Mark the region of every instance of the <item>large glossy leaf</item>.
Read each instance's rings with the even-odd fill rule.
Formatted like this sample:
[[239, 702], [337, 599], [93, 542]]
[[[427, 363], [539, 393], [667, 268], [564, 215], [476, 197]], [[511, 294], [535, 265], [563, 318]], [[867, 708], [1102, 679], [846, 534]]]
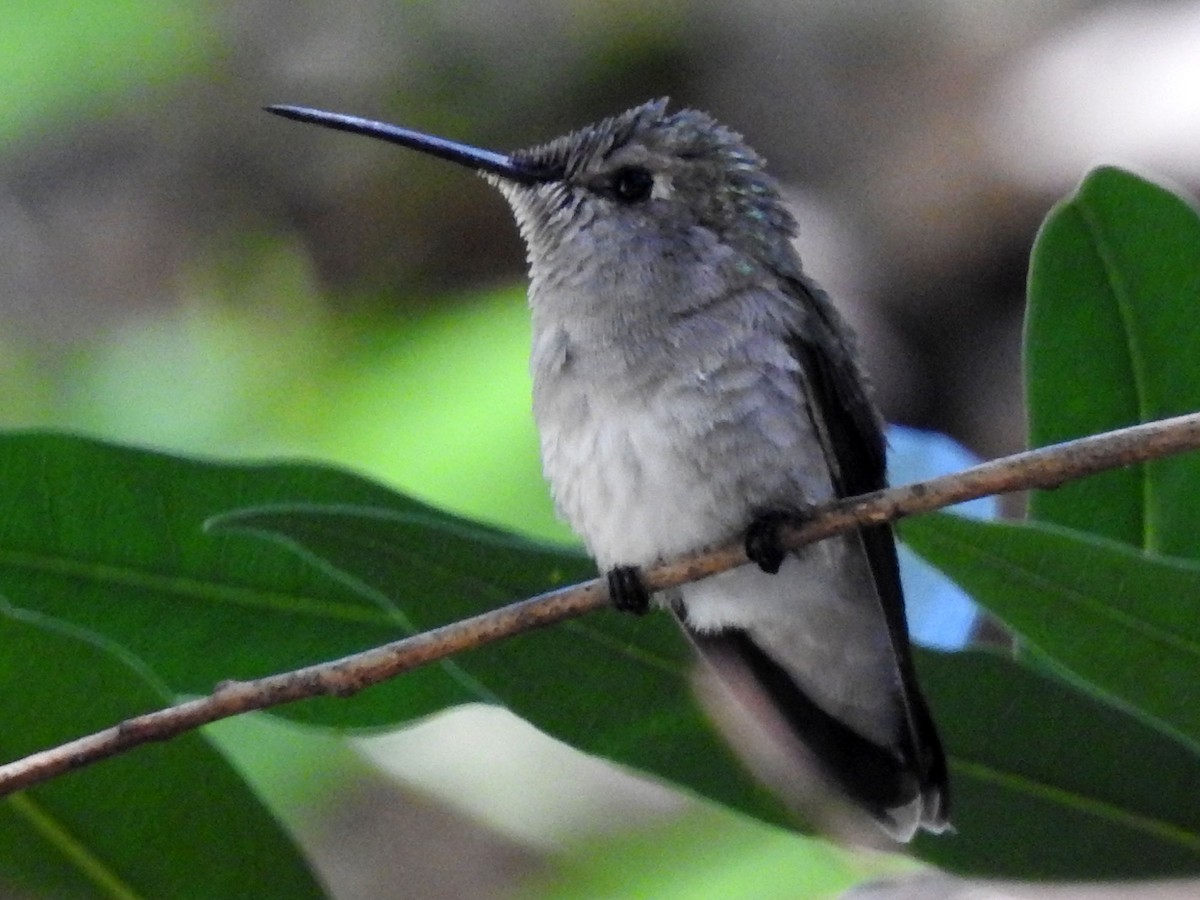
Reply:
[[[1161, 187], [1118, 169], [1100, 168], [1086, 177], [1076, 194], [1055, 208], [1040, 231], [1031, 261], [1025, 343], [1030, 441], [1034, 447], [1200, 409], [1200, 218], [1183, 200]], [[1030, 498], [1030, 518], [1066, 526], [1166, 554], [1200, 559], [1200, 454], [1189, 454], [1105, 473]]]
[[[0, 800], [0, 879], [45, 897], [268, 897], [291, 898], [323, 896], [293, 844], [245, 784], [201, 735], [190, 734], [52, 781]], [[36, 616], [0, 608], [0, 681], [4, 726], [0, 734], [0, 752], [6, 760], [103, 728], [138, 712], [168, 702], [169, 696], [115, 651], [87, 635]]]
[[1048, 678], [1004, 658], [976, 652], [941, 654], [921, 652], [917, 664], [947, 746], [952, 781], [954, 834], [920, 836], [915, 845], [920, 856], [953, 870], [991, 876], [1035, 878], [1107, 879], [1193, 875], [1200, 871], [1200, 759], [1188, 747], [1056, 679]]
[[[455, 615], [448, 605], [440, 618], [441, 582], [412, 580], [393, 586], [389, 595], [366, 595], [338, 584], [282, 548], [244, 538], [204, 534], [203, 523], [217, 513], [248, 504], [307, 501], [366, 504], [449, 522], [444, 514], [348, 473], [310, 464], [228, 465], [189, 460], [61, 435], [31, 434], [0, 435], [0, 489], [5, 501], [0, 523], [0, 591], [14, 606], [34, 610], [106, 636], [145, 662], [174, 692], [207, 693], [221, 679], [262, 676], [395, 640], [413, 629], [397, 605], [426, 610], [427, 620], [446, 621]], [[378, 688], [350, 704], [324, 699], [288, 707], [288, 715], [324, 724], [379, 725], [430, 713], [454, 703], [481, 698], [477, 687], [459, 678], [450, 662]], [[591, 571], [585, 560], [563, 553], [561, 565], [532, 567], [501, 585], [475, 584], [472, 593], [482, 607], [544, 590]], [[409, 550], [415, 555], [436, 554], [437, 535], [420, 532]]]
[[1189, 686], [1200, 683], [1200, 564], [1142, 553], [1119, 543], [1036, 523], [988, 523], [947, 515], [921, 517], [904, 523], [901, 531], [907, 543], [957, 581], [967, 591], [1049, 659], [1104, 694], [1136, 710], [1166, 730], [1200, 747], [1200, 707]]
[[[457, 676], [477, 688], [477, 696], [499, 702], [553, 736], [583, 750], [661, 776], [706, 796], [771, 821], [786, 821], [778, 804], [751, 780], [697, 710], [690, 688], [691, 653], [672, 621], [663, 615], [635, 618], [605, 610], [549, 629], [528, 633], [455, 657]], [[404, 605], [407, 617], [420, 629], [478, 613], [522, 594], [531, 572], [551, 573], [551, 579], [580, 576], [587, 563], [578, 555], [491, 532], [466, 523], [379, 509], [307, 506], [263, 507], [222, 516], [215, 524], [219, 529], [240, 529], [285, 543], [364, 594], [387, 593], [410, 598]]]

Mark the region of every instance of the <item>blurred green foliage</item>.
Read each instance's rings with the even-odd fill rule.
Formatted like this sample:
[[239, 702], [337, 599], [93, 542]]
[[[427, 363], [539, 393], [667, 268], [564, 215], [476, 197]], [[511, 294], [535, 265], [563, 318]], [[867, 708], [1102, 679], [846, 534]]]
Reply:
[[577, 898], [652, 897], [656, 900], [752, 900], [781, 900], [834, 898], [862, 881], [919, 870], [919, 864], [892, 856], [840, 848], [824, 840], [804, 838], [711, 809], [655, 828], [643, 827], [595, 841], [588, 852], [574, 855], [552, 873], [534, 881], [517, 897], [550, 900], [573, 900]]
[[0, 137], [8, 144], [32, 130], [46, 129], [76, 115], [98, 115], [134, 91], [159, 88], [205, 67], [216, 50], [210, 39], [212, 7], [206, 4], [148, 0], [111, 0], [102, 4], [48, 0], [6, 5], [0, 36], [0, 82], [6, 86], [0, 101]]

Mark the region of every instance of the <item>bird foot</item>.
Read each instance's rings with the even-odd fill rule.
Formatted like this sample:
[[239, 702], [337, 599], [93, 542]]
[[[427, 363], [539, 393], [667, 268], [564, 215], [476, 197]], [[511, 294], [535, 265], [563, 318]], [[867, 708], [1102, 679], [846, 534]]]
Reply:
[[635, 566], [615, 566], [606, 573], [606, 578], [610, 600], [615, 608], [619, 611], [636, 615], [643, 615], [648, 611], [650, 603], [650, 594], [643, 580], [639, 569]]
[[744, 547], [747, 557], [763, 571], [769, 574], [777, 574], [788, 552], [781, 542], [781, 531], [784, 526], [797, 524], [803, 517], [802, 513], [775, 510], [759, 513], [752, 521], [746, 531], [744, 541]]

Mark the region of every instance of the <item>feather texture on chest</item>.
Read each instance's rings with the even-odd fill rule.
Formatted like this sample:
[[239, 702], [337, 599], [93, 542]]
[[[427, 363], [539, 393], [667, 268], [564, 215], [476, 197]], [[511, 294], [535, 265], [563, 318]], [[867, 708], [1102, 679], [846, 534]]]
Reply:
[[535, 335], [533, 361], [535, 414], [541, 438], [542, 463], [559, 512], [584, 539], [600, 566], [643, 564], [737, 536], [758, 509], [796, 507], [831, 495], [830, 478], [797, 385], [795, 363], [780, 340], [775, 346], [741, 346], [667, 365], [628, 369], [620, 351], [575, 345], [562, 328]]

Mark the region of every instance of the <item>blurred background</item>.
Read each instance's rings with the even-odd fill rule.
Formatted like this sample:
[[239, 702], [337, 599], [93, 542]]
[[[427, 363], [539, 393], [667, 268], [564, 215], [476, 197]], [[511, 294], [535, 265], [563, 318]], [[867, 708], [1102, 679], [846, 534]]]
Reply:
[[[1200, 182], [1200, 2], [746, 0], [742, 3], [524, 0], [209, 2], [12, 3], [0, 17], [0, 422], [6, 428], [61, 427], [122, 441], [226, 458], [288, 456], [336, 462], [450, 509], [546, 538], [566, 540], [541, 483], [529, 410], [523, 251], [503, 200], [466, 171], [368, 141], [278, 120], [259, 111], [264, 103], [296, 103], [380, 118], [501, 150], [534, 144], [657, 95], [703, 109], [746, 135], [786, 186], [801, 224], [800, 253], [858, 329], [888, 420], [948, 433], [985, 458], [1022, 447], [1020, 336], [1026, 258], [1042, 216], [1096, 163], [1121, 163], [1195, 194]], [[795, 842], [574, 755], [495, 710], [455, 712], [390, 738], [301, 740], [293, 728], [251, 718], [216, 731], [300, 838], [339, 897], [440, 896], [737, 896], [713, 872], [786, 872], [779, 895], [764, 881], [749, 896], [794, 896], [800, 877], [813, 897], [902, 864], [813, 845], [802, 860]], [[662, 880], [633, 889], [609, 884], [615, 867]]]

